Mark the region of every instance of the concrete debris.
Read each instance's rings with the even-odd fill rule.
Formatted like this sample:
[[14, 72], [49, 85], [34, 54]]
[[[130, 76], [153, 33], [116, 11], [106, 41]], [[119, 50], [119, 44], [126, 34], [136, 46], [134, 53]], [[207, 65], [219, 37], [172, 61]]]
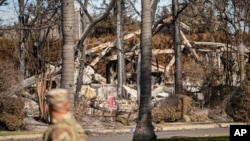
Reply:
[[117, 97], [117, 87], [113, 86], [106, 86], [108, 85], [104, 86], [100, 85], [101, 86], [96, 88], [97, 90], [98, 99], [101, 101], [106, 101], [110, 95], [111, 96]]
[[26, 117], [32, 117], [40, 115], [39, 114], [39, 107], [37, 102], [33, 100], [29, 99], [25, 99], [25, 104], [24, 108]]
[[85, 99], [90, 100], [96, 98], [97, 95], [95, 89], [91, 88], [88, 84], [87, 86], [82, 86], [80, 93], [80, 96], [83, 96]]
[[[92, 86], [83, 86], [81, 93], [85, 98], [91, 100], [90, 104], [91, 103], [87, 109], [86, 113], [93, 116], [100, 116], [104, 118], [106, 121], [106, 118], [114, 119], [125, 119], [130, 122], [136, 121], [138, 108], [137, 97], [137, 90], [134, 89], [128, 86], [123, 86], [127, 93], [131, 95], [129, 100], [122, 99], [118, 99], [117, 96], [117, 88], [116, 86], [108, 85], [94, 85]], [[153, 103], [157, 103], [161, 100], [169, 96], [174, 91], [170, 88], [163, 86], [159, 86], [152, 91], [152, 105], [154, 105]], [[113, 105], [110, 99], [112, 96], [114, 100], [114, 101]]]
[[[84, 68], [83, 79], [83, 84], [86, 85], [93, 83], [99, 83], [103, 84], [106, 83], [106, 79], [99, 74], [95, 73], [95, 71], [91, 66], [87, 66]], [[78, 59], [76, 59], [75, 64], [74, 79], [74, 83], [76, 84], [79, 73], [79, 71], [80, 63]]]
[[137, 90], [136, 90], [125, 85], [123, 85], [123, 87], [126, 91], [128, 95], [129, 94], [131, 99], [136, 100], [137, 100]]
[[[106, 83], [106, 79], [99, 74], [95, 73], [94, 69], [92, 67], [88, 66], [84, 69], [83, 84], [87, 85], [85, 84], [98, 83], [102, 84]], [[77, 75], [79, 70], [76, 70], [75, 76], [76, 74]], [[74, 77], [77, 78], [76, 76]]]
[[174, 92], [173, 88], [171, 88], [164, 86], [158, 86], [158, 87], [152, 90], [152, 95], [153, 101], [158, 101], [162, 100], [162, 99], [170, 96], [170, 94], [173, 95], [173, 90]]
[[[156, 100], [157, 101], [169, 96], [171, 94], [173, 94], [173, 89], [171, 88], [169, 88], [165, 86], [158, 86], [158, 87], [152, 90], [152, 98]], [[127, 86], [123, 85], [123, 87], [126, 91], [127, 93], [131, 95], [131, 99], [133, 100], [137, 100], [137, 90], [134, 89]]]

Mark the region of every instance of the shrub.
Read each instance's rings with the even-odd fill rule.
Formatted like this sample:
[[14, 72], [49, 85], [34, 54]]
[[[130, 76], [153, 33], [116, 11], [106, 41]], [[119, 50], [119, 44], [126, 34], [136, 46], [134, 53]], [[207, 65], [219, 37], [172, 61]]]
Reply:
[[0, 126], [4, 126], [3, 128], [7, 129], [8, 130], [15, 131], [13, 130], [18, 130], [22, 125], [24, 117], [24, 100], [20, 98], [8, 97], [0, 97]]
[[153, 110], [152, 111], [152, 121], [158, 123], [162, 121], [169, 122], [177, 121], [178, 120], [182, 119], [183, 115], [187, 113], [188, 113], [191, 108], [192, 99], [190, 97], [182, 95], [177, 95], [179, 96], [172, 96], [167, 98], [163, 100], [159, 103], [158, 107], [157, 107]]
[[245, 82], [242, 88], [243, 89], [238, 89], [238, 91], [232, 95], [232, 97], [229, 103], [228, 104], [226, 111], [228, 115], [230, 115], [233, 119], [234, 121], [241, 122], [245, 122], [250, 123], [250, 106], [249, 108], [250, 102], [250, 82]]
[[242, 84], [242, 87], [237, 89], [237, 90], [232, 96], [227, 106], [227, 107], [226, 111], [228, 115], [230, 115], [233, 119], [235, 121], [241, 122], [245, 122], [250, 123], [250, 106], [249, 108], [250, 102], [250, 65], [248, 62], [245, 67], [246, 69], [246, 75], [245, 80]]
[[0, 123], [1, 129], [14, 130], [18, 130], [21, 126], [23, 122], [24, 114], [24, 100], [20, 98], [16, 97], [13, 97], [13, 95], [17, 95], [18, 93], [16, 90], [17, 87], [14, 88], [13, 85], [19, 83], [18, 74], [18, 53], [16, 52], [15, 45], [16, 40], [0, 39], [1, 48], [0, 49], [0, 64], [1, 62], [0, 69], [0, 119]]
[[236, 92], [238, 88], [233, 86], [225, 85], [217, 85], [219, 86], [214, 86], [210, 88], [211, 90], [209, 94], [205, 94], [205, 101], [207, 106], [211, 108], [223, 108], [220, 110], [225, 110], [226, 106], [232, 95]]

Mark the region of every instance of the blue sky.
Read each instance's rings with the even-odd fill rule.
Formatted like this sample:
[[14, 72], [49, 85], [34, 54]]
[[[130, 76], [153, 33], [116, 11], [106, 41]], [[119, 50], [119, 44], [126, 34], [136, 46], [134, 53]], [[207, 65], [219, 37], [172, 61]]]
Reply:
[[[13, 24], [16, 20], [17, 22], [18, 16], [16, 11], [17, 11], [16, 7], [17, 9], [17, 1], [19, 0], [8, 0], [6, 1], [10, 4], [6, 6], [1, 6], [0, 9], [0, 17], [3, 21], [4, 22], [0, 23], [1, 25], [5, 24], [3, 25], [8, 25]], [[172, 0], [160, 0], [160, 3], [157, 5], [162, 6], [162, 5], [166, 6], [171, 4]], [[141, 0], [138, 0], [138, 3], [136, 3], [136, 8], [140, 9], [141, 6], [140, 5]], [[33, 0], [29, 0], [31, 1]], [[139, 9], [138, 11], [140, 11]]]
[[13, 6], [17, 4], [17, 0], [8, 0], [6, 1], [10, 4], [6, 6], [0, 6], [0, 15], [1, 15], [0, 17], [3, 21], [2, 25], [3, 24], [8, 25], [14, 23], [12, 22], [17, 21], [18, 15], [17, 17], [15, 6]]

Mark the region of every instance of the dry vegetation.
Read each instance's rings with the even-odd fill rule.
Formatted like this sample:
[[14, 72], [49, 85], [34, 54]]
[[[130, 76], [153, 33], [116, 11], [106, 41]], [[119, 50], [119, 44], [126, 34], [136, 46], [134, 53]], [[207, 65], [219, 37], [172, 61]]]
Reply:
[[250, 123], [250, 87], [250, 63], [246, 64], [246, 76], [245, 81], [242, 87], [237, 90], [232, 96], [228, 104], [226, 111], [234, 120], [234, 121], [245, 122]]
[[12, 95], [11, 87], [12, 85], [17, 83], [18, 81], [18, 62], [19, 64], [18, 58], [18, 54], [15, 48], [15, 44], [12, 40], [12, 42], [9, 40], [0, 39], [0, 46], [1, 44], [0, 53], [0, 75], [0, 96], [5, 96]]
[[[195, 82], [201, 79], [203, 83], [201, 91], [205, 94], [205, 108], [215, 109], [220, 115], [227, 114], [237, 121], [249, 122], [250, 116], [249, 110], [250, 86], [249, 82], [250, 74], [249, 76], [250, 68], [248, 64], [246, 68], [247, 78], [244, 87], [240, 88], [224, 85], [222, 85], [223, 77], [223, 72], [221, 72], [216, 69], [197, 62], [191, 58], [189, 54], [185, 53], [183, 55], [183, 79]], [[1, 126], [9, 130], [16, 130], [20, 128], [23, 116], [23, 103], [22, 99], [12, 99], [17, 103], [16, 105], [7, 101], [9, 95], [15, 94], [18, 95], [18, 93], [13, 93], [10, 91], [12, 84], [18, 83], [18, 50], [17, 41], [2, 39], [0, 39], [1, 48], [0, 49], [0, 59], [1, 63], [0, 70], [1, 71], [0, 78], [0, 95], [2, 99], [0, 102], [0, 122]], [[214, 118], [213, 114], [208, 115], [204, 112], [200, 112], [200, 114], [195, 114], [195, 110], [198, 111], [194, 104], [196, 101], [190, 97], [186, 96], [186, 101], [181, 97], [173, 96], [161, 101], [157, 107], [152, 111], [153, 115], [153, 121], [157, 123], [162, 121], [169, 122], [185, 119], [189, 116], [189, 121], [203, 121]], [[32, 46], [27, 54], [27, 69], [34, 73], [41, 68], [39, 62], [39, 58], [36, 58], [35, 55], [40, 55], [41, 58], [47, 58], [47, 60], [40, 60], [41, 61], [59, 62], [60, 58], [60, 40], [49, 42], [48, 47], [43, 48], [39, 54], [34, 53]], [[218, 33], [213, 35], [206, 33], [202, 34], [193, 34], [189, 35], [189, 40], [196, 41], [215, 41], [222, 42], [226, 39]], [[157, 35], [153, 37], [153, 47], [156, 49], [164, 49], [171, 48], [172, 40], [170, 36]], [[100, 37], [96, 37], [88, 38], [86, 42], [90, 48], [97, 44], [99, 44], [115, 40], [115, 36], [102, 36]], [[166, 66], [173, 55], [170, 54], [153, 56], [152, 61], [158, 61], [159, 65]], [[103, 59], [96, 65], [95, 70], [99, 73], [105, 76], [106, 67]], [[139, 37], [125, 42], [125, 50], [129, 51], [135, 44], [139, 42]], [[88, 55], [87, 63], [92, 60], [95, 56]], [[128, 63], [127, 71], [131, 69]], [[13, 109], [18, 109], [18, 113]]]
[[152, 117], [153, 122], [158, 123], [163, 121], [166, 122], [172, 122], [177, 121], [183, 119], [185, 115], [189, 113], [193, 109], [192, 104], [192, 99], [189, 97], [184, 95], [180, 95], [178, 96], [171, 96], [161, 101], [160, 102], [158, 106], [152, 110], [152, 114], [153, 118]]
[[20, 129], [23, 124], [24, 114], [24, 101], [22, 98], [6, 97], [0, 97], [0, 125], [4, 125], [0, 127], [3, 127], [11, 131], [17, 130]]
[[4, 129], [13, 130], [19, 130], [23, 123], [24, 114], [23, 109], [24, 111], [24, 101], [22, 98], [18, 98], [19, 92], [14, 92], [13, 89], [13, 84], [17, 84], [19, 82], [18, 79], [18, 57], [17, 53], [15, 49], [15, 44], [12, 42], [8, 40], [0, 40], [1, 47], [0, 50], [0, 81], [0, 127]]

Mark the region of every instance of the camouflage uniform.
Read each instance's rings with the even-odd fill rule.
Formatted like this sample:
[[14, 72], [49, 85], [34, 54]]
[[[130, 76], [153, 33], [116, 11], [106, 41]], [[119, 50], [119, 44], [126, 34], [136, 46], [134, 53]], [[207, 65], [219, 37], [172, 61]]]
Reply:
[[[61, 118], [57, 120], [52, 118], [52, 123], [48, 129], [44, 132], [43, 136], [43, 140], [46, 141], [86, 141], [86, 139], [83, 128], [79, 125], [75, 119], [68, 113]], [[47, 94], [49, 104], [55, 104], [59, 102], [67, 102], [68, 100], [68, 95], [66, 90], [62, 89], [55, 89], [57, 90], [53, 90]]]
[[70, 114], [67, 114], [61, 119], [57, 121], [56, 120], [52, 120], [52, 124], [45, 132], [43, 138], [44, 141], [86, 141], [84, 134], [84, 130], [82, 128]]

